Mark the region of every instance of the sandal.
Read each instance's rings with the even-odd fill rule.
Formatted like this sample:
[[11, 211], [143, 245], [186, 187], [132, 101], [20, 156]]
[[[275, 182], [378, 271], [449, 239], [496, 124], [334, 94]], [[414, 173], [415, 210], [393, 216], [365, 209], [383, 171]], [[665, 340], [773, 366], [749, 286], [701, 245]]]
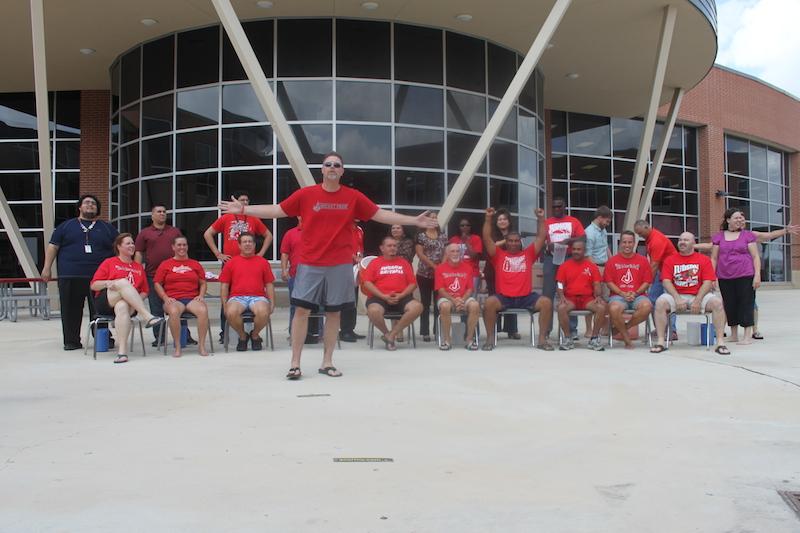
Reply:
[[145, 323], [145, 328], [151, 328], [165, 321], [163, 317], [154, 316]]
[[752, 339], [759, 340], [763, 340], [764, 338], [764, 336], [759, 332], [752, 334]]
[[297, 380], [301, 378], [302, 374], [301, 369], [298, 367], [292, 367], [294, 368], [290, 368], [289, 372], [287, 373], [286, 378], [290, 380]]
[[473, 340], [465, 345], [465, 349], [469, 351], [477, 351], [479, 348], [478, 344]]
[[556, 349], [548, 342], [544, 342], [546, 343], [536, 345], [536, 348], [540, 350], [547, 351], [553, 351]]
[[318, 369], [318, 373], [325, 375], [329, 377], [341, 377], [342, 373], [338, 371], [335, 367], [331, 366], [327, 367], [326, 367]]
[[659, 344], [655, 344], [650, 350], [650, 353], [654, 354], [658, 354], [668, 350], [667, 349], [664, 345]]
[[442, 342], [439, 347], [440, 350], [443, 351], [447, 351], [451, 349], [451, 345], [450, 344], [446, 342]]
[[114, 361], [115, 364], [122, 363], [127, 363], [128, 361], [128, 357], [125, 355], [119, 355]]
[[722, 346], [717, 346], [714, 351], [718, 354], [721, 355], [730, 355], [731, 351], [724, 345], [720, 345]]
[[395, 342], [389, 340], [385, 335], [381, 335], [381, 341], [383, 341], [385, 345], [386, 350], [391, 351], [396, 351], [397, 349]]
[[494, 348], [494, 343], [487, 342], [482, 346], [481, 350], [484, 351], [492, 351]]

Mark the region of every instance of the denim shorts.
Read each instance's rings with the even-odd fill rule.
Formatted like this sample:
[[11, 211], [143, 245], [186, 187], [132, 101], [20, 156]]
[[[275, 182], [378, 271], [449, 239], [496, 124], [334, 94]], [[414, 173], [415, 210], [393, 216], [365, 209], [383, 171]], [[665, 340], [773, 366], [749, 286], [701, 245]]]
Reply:
[[269, 299], [263, 296], [233, 296], [228, 299], [228, 302], [234, 301], [239, 303], [244, 306], [246, 311], [248, 310], [252, 311], [251, 305], [255, 303], [263, 301], [269, 303]]
[[608, 303], [618, 302], [623, 304], [624, 306], [623, 312], [630, 311], [628, 312], [633, 312], [640, 303], [644, 301], [650, 301], [649, 297], [645, 295], [640, 295], [636, 297], [633, 301], [629, 302], [623, 297], [618, 295], [613, 295], [608, 298]]

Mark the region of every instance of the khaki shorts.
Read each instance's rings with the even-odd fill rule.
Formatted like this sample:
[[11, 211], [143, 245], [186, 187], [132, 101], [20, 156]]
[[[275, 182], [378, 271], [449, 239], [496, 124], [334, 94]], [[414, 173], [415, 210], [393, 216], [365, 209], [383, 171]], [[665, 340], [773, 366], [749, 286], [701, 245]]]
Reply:
[[[675, 300], [671, 294], [666, 292], [657, 298], [656, 303], [660, 300], [666, 301], [669, 303], [671, 312], [675, 312], [676, 306]], [[707, 306], [710, 300], [717, 297], [713, 292], [708, 292], [703, 298], [701, 305], [702, 312], [707, 312]], [[682, 299], [686, 302], [689, 307], [696, 297], [694, 295], [680, 295]]]

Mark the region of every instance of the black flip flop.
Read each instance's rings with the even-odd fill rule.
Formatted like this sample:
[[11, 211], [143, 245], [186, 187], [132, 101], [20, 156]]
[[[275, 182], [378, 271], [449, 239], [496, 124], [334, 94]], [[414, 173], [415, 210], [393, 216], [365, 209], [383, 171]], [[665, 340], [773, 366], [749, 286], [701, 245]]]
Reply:
[[301, 378], [302, 377], [302, 373], [300, 368], [298, 367], [292, 367], [294, 368], [290, 368], [289, 372], [287, 373], [286, 378], [290, 380], [297, 380]]
[[660, 344], [656, 344], [650, 349], [650, 353], [654, 354], [658, 354], [664, 352], [668, 350], [665, 346]]
[[724, 346], [717, 346], [714, 351], [718, 354], [721, 355], [731, 355], [731, 351], [727, 348], [727, 346], [722, 345]]
[[755, 333], [752, 335], [752, 339], [759, 340], [764, 340], [764, 336], [760, 333]]
[[336, 367], [331, 366], [327, 367], [318, 369], [318, 372], [329, 377], [341, 377], [342, 373], [337, 370]]

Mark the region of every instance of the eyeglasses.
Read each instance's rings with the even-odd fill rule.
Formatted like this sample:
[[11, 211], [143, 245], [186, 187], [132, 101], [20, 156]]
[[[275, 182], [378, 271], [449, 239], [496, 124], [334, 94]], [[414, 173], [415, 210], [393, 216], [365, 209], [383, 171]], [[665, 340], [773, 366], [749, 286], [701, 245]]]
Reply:
[[332, 162], [328, 161], [323, 163], [323, 166], [327, 167], [340, 168], [342, 167], [342, 164], [338, 162]]
[[467, 223], [463, 223], [458, 225], [460, 226], [458, 227], [471, 227], [471, 224]]

